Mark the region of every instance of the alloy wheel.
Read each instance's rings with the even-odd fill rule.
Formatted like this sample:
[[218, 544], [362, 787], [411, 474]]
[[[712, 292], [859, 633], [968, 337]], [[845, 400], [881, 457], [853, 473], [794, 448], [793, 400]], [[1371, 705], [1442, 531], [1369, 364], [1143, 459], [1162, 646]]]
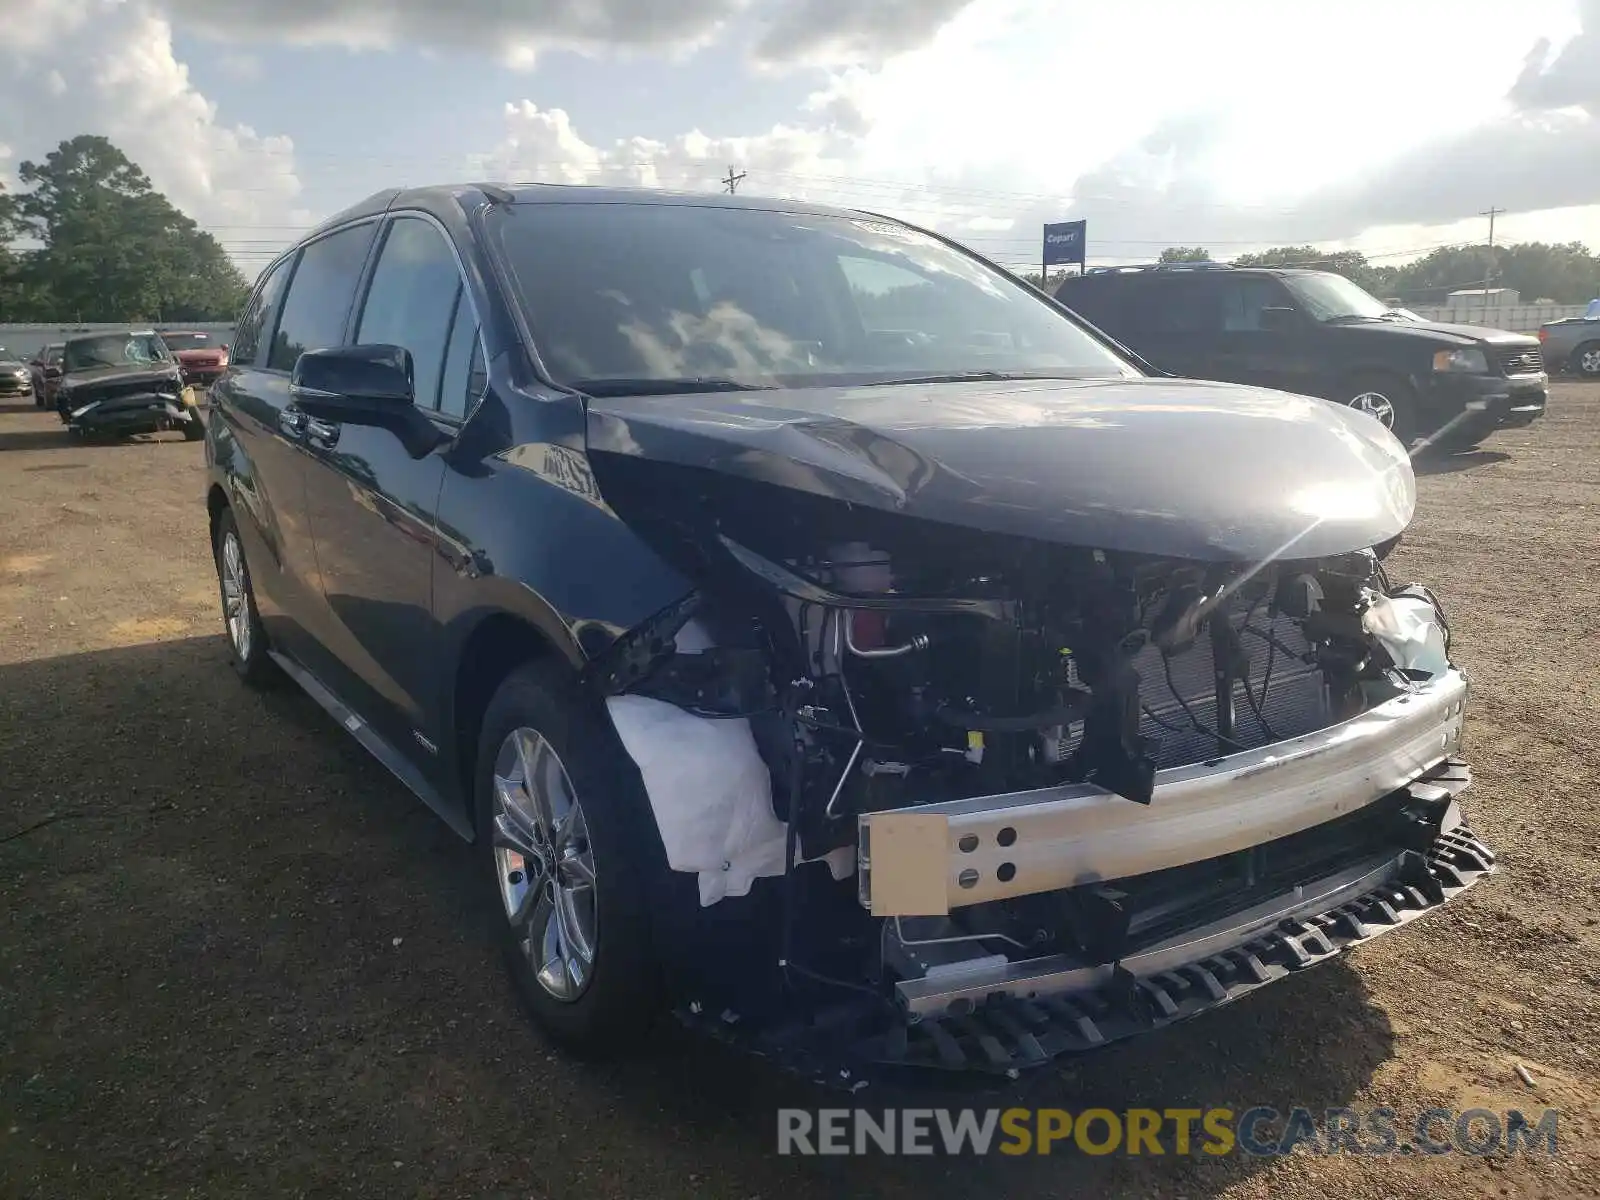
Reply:
[[1385, 428], [1394, 429], [1395, 413], [1393, 402], [1381, 392], [1368, 390], [1358, 394], [1349, 401], [1349, 406], [1376, 418]]
[[503, 740], [494, 765], [492, 809], [494, 860], [502, 903], [517, 944], [541, 987], [556, 1000], [571, 1002], [583, 994], [593, 976], [597, 937], [595, 863], [583, 811], [566, 769], [550, 743], [536, 729], [516, 728]]
[[252, 633], [248, 601], [247, 580], [241, 544], [236, 533], [230, 528], [224, 533], [221, 550], [221, 582], [225, 620], [229, 638], [235, 654], [241, 663], [248, 662], [252, 647]]
[[1583, 374], [1591, 376], [1600, 375], [1600, 346], [1593, 346], [1581, 351], [1578, 358], [1579, 369]]

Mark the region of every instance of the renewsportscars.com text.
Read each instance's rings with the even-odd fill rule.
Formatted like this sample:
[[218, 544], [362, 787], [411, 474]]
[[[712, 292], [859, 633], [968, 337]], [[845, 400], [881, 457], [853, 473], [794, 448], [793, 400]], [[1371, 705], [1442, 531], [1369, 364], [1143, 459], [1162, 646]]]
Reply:
[[1230, 1155], [1277, 1156], [1296, 1151], [1325, 1154], [1382, 1155], [1403, 1153], [1489, 1155], [1514, 1153], [1557, 1154], [1558, 1110], [1550, 1109], [1528, 1116], [1517, 1110], [1428, 1108], [1405, 1120], [1393, 1107], [1278, 1110], [1261, 1106], [1247, 1108], [1086, 1109], [1077, 1111], [1056, 1108], [960, 1109], [947, 1108], [778, 1110], [778, 1153], [786, 1155], [988, 1155], [1048, 1155], [1052, 1152], [1141, 1156]]

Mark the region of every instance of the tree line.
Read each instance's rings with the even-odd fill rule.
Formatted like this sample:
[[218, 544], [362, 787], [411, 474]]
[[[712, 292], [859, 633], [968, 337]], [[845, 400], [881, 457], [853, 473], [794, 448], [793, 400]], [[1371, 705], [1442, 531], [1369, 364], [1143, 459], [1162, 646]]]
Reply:
[[62, 142], [40, 162], [24, 161], [17, 174], [23, 188], [11, 194], [0, 188], [0, 319], [9, 322], [188, 322], [233, 320], [242, 306], [250, 285], [218, 241], [156, 191], [143, 170], [105, 137], [82, 135]]
[[[1525, 303], [1543, 299], [1559, 304], [1582, 304], [1600, 295], [1600, 258], [1581, 242], [1557, 243], [1526, 242], [1496, 246], [1445, 246], [1400, 266], [1373, 263], [1358, 251], [1325, 251], [1310, 245], [1279, 247], [1234, 258], [1236, 266], [1300, 266], [1332, 271], [1345, 276], [1376, 296], [1400, 299], [1405, 305], [1443, 305], [1451, 291], [1489, 286], [1514, 288]], [[1202, 247], [1169, 247], [1161, 253], [1160, 262], [1211, 261], [1211, 255]]]
[[[1279, 247], [1238, 256], [1231, 261], [1236, 266], [1291, 266], [1327, 270], [1347, 277], [1377, 297], [1399, 300], [1403, 306], [1444, 306], [1451, 291], [1489, 286], [1515, 288], [1523, 302], [1547, 301], [1564, 305], [1584, 304], [1600, 295], [1600, 258], [1581, 242], [1556, 243], [1528, 242], [1496, 246], [1456, 246], [1440, 248], [1400, 266], [1374, 263], [1357, 251], [1328, 251], [1309, 245]], [[1206, 247], [1176, 246], [1162, 250], [1158, 262], [1174, 263], [1215, 261]], [[1023, 277], [1038, 287], [1042, 278], [1036, 273]], [[1062, 276], [1052, 271], [1048, 286], [1053, 287]]]

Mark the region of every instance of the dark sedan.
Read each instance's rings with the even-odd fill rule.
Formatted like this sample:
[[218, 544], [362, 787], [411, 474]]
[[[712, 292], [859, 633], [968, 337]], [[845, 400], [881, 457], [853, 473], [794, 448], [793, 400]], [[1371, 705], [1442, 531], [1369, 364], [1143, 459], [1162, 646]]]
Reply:
[[1055, 301], [941, 237], [877, 215], [750, 197], [480, 185], [386, 192], [330, 220], [265, 269], [238, 325], [231, 367], [212, 393], [206, 501], [232, 667], [252, 684], [284, 672], [465, 839], [514, 983], [537, 1022], [560, 1044], [597, 1055], [640, 1040], [663, 1011], [845, 1087], [877, 1068], [1018, 1072], [1207, 1011], [1428, 913], [1495, 869], [1494, 855], [1467, 830], [1458, 798], [1471, 774], [1457, 756], [1466, 686], [1434, 594], [1389, 578], [1382, 563], [1413, 516], [1416, 480], [1401, 442], [1362, 413], [1275, 390], [1149, 376]]
[[182, 431], [186, 440], [199, 440], [205, 430], [192, 389], [183, 380], [180, 367], [157, 333], [137, 330], [69, 338], [63, 346], [62, 371], [55, 398], [57, 412], [71, 433], [83, 437], [116, 437], [174, 429]]

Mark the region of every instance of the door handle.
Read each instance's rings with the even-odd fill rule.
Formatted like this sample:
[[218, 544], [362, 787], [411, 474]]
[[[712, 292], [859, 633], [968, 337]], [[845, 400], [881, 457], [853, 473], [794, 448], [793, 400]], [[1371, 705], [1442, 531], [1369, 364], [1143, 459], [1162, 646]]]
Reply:
[[307, 417], [303, 426], [304, 431], [308, 439], [329, 446], [336, 444], [339, 436], [339, 426], [316, 418]]

